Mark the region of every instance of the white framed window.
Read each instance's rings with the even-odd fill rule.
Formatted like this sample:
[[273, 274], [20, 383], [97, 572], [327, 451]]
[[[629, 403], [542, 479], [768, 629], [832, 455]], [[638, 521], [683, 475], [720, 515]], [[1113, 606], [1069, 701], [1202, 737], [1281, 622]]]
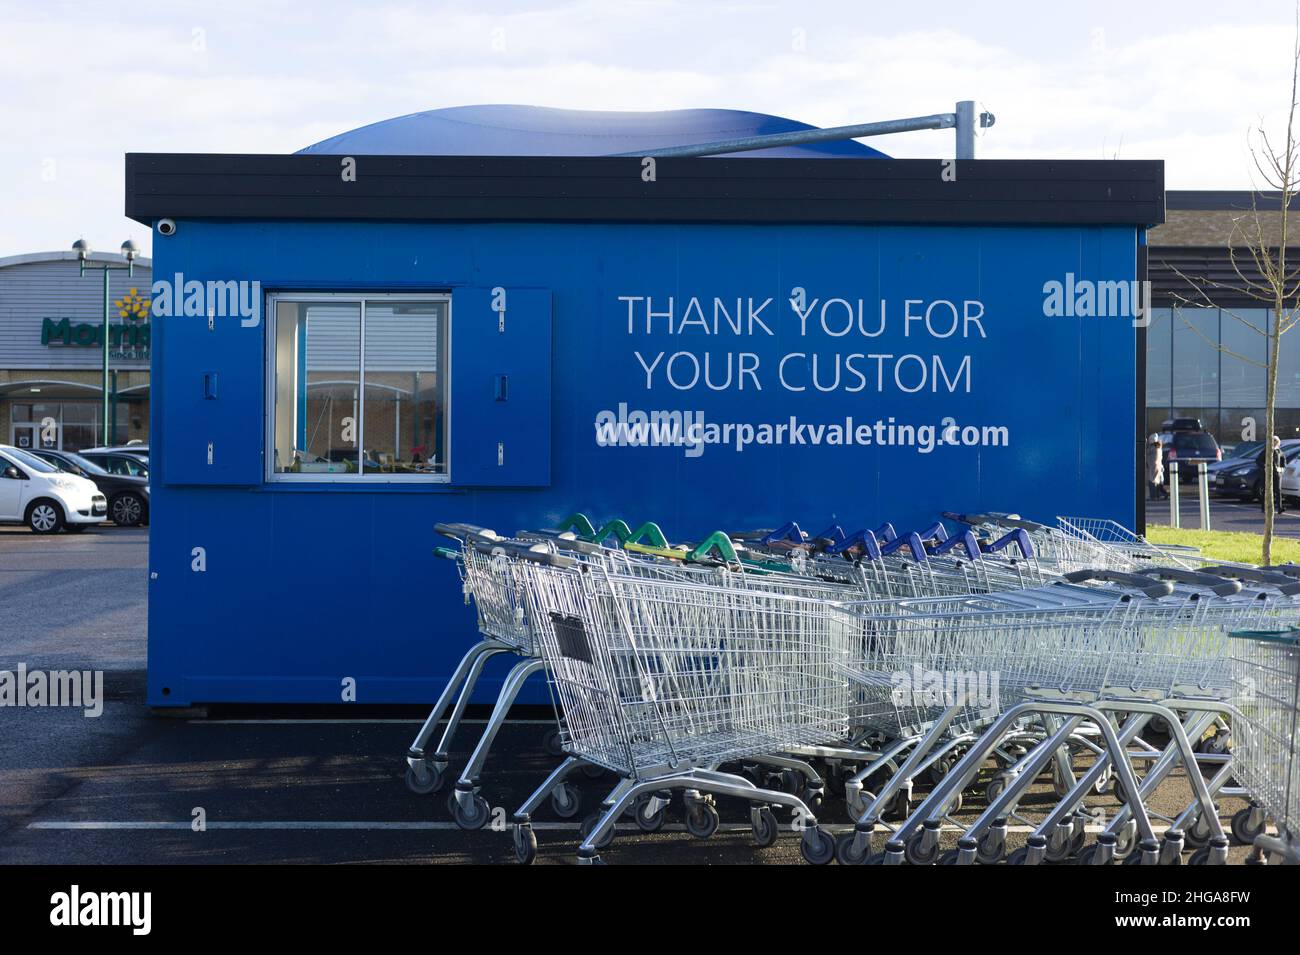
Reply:
[[286, 482], [449, 482], [450, 295], [426, 293], [285, 293], [268, 296], [267, 479]]

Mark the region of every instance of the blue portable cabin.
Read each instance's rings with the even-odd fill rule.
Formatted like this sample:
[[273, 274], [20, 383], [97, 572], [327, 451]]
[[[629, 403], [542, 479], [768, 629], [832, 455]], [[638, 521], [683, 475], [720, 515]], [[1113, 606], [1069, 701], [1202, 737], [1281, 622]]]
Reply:
[[[943, 509], [1100, 516], [1141, 523], [1142, 328], [1118, 310], [1119, 296], [1145, 278], [1144, 228], [1164, 220], [1163, 164], [1152, 161], [893, 160], [853, 142], [713, 158], [641, 160], [607, 155], [802, 127], [788, 120], [727, 111], [592, 115], [511, 107], [419, 114], [342, 135], [296, 155], [127, 155], [127, 214], [155, 229], [152, 457], [148, 702], [161, 706], [222, 702], [338, 702], [350, 681], [358, 703], [431, 701], [475, 633], [452, 566], [432, 557], [435, 522], [467, 521], [502, 531], [551, 525], [573, 512], [661, 523], [671, 540], [780, 523], [925, 526]], [[500, 674], [488, 673], [479, 696], [495, 694]]]

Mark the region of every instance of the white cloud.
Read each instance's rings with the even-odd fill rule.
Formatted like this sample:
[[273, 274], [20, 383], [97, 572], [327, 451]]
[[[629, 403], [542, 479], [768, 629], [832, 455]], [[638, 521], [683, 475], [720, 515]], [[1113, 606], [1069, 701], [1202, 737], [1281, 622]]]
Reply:
[[[473, 103], [510, 102], [577, 108], [642, 110], [709, 106], [749, 109], [829, 125], [950, 110], [955, 99], [976, 97], [999, 117], [981, 143], [982, 156], [1011, 158], [1164, 158], [1169, 188], [1242, 188], [1249, 184], [1245, 134], [1258, 121], [1277, 122], [1286, 103], [1292, 9], [1281, 2], [1239, 11], [1206, 2], [1135, 6], [1117, 0], [1045, 13], [1035, 4], [924, 9], [852, 1], [720, 3], [529, 0], [513, 3], [373, 4], [233, 0], [227, 3], [138, 4], [116, 8], [110, 19], [72, 3], [48, 2], [7, 11], [0, 39], [0, 110], [7, 134], [0, 142], [0, 255], [65, 246], [83, 232], [93, 245], [112, 248], [129, 235], [148, 241], [141, 227], [124, 219], [122, 157], [126, 151], [288, 152], [359, 125], [418, 110]], [[952, 151], [950, 132], [893, 136], [873, 143], [893, 155], [935, 157]]]

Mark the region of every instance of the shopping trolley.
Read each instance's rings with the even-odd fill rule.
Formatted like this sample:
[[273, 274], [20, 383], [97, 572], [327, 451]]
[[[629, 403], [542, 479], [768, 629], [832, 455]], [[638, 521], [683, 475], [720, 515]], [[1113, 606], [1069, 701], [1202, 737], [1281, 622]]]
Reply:
[[[999, 710], [965, 754], [891, 837], [883, 861], [933, 862], [938, 858], [938, 829], [955, 798], [1009, 734], [1020, 732], [1027, 717], [1042, 723], [1046, 737], [1013, 767], [1014, 776], [967, 834], [960, 861], [973, 861], [983, 832], [1010, 812], [1032, 779], [1055, 758], [1086, 722], [1102, 737], [1102, 752], [1090, 774], [1113, 768], [1141, 843], [1143, 862], [1159, 850], [1147, 815], [1133, 770], [1106, 713], [1138, 714], [1143, 723], [1157, 715], [1169, 724], [1183, 766], [1193, 765], [1193, 751], [1177, 715], [1162, 701], [1207, 698], [1206, 706], [1223, 709], [1224, 627], [1297, 611], [1285, 584], [1272, 593], [1242, 590], [1238, 581], [1166, 567], [1141, 575], [1105, 570], [1074, 574], [1076, 583], [1090, 582], [1090, 588], [1066, 587], [965, 599], [905, 602], [904, 612], [872, 618], [872, 647], [863, 672], [876, 680], [908, 661], [930, 671], [997, 673]], [[889, 791], [874, 798], [852, 833], [842, 838], [838, 853], [842, 862], [867, 862], [872, 836]], [[899, 771], [907, 772], [961, 721], [978, 722], [967, 700], [945, 707]], [[1087, 774], [1081, 782], [1069, 778], [1064, 806], [1046, 825], [1056, 827], [1098, 777]], [[1212, 814], [1212, 800], [1198, 772], [1190, 774], [1200, 811]], [[1216, 818], [1208, 821], [1216, 850], [1227, 846]], [[1071, 598], [1054, 607], [1033, 604], [1050, 596]], [[1239, 568], [1222, 568], [1225, 574], [1245, 575]]]
[[[557, 707], [564, 748], [570, 755], [604, 767], [622, 777], [599, 816], [584, 831], [579, 861], [597, 862], [618, 818], [643, 796], [682, 789], [688, 804], [688, 828], [698, 834], [716, 829], [717, 815], [709, 795], [733, 796], [750, 802], [754, 839], [762, 846], [774, 842], [779, 831], [770, 805], [790, 807], [802, 832], [800, 849], [809, 863], [829, 862], [835, 845], [806, 802], [792, 793], [759, 787], [743, 776], [719, 771], [717, 766], [846, 736], [848, 687], [844, 672], [855, 624], [834, 602], [646, 577], [621, 576], [562, 556], [519, 551], [519, 566]], [[514, 830], [517, 852], [536, 846], [528, 816], [520, 813]]]
[[1195, 547], [1157, 546], [1112, 520], [1095, 518], [1057, 517], [1055, 526], [1024, 519], [1017, 515], [998, 512], [964, 513], [944, 511], [942, 517], [968, 525], [979, 535], [991, 539], [1012, 530], [1023, 530], [1032, 541], [1040, 558], [1046, 566], [1065, 572], [1078, 569], [1099, 568], [1134, 571], [1153, 566], [1172, 566], [1192, 569], [1206, 562]]
[[[1233, 725], [1233, 771], [1251, 797], [1251, 804], [1233, 818], [1233, 832], [1254, 846], [1250, 861], [1300, 865], [1300, 761], [1297, 757], [1300, 707], [1300, 629], [1294, 627], [1279, 631], [1239, 631], [1231, 634], [1236, 720]], [[1265, 834], [1269, 818], [1277, 825], [1277, 837]]]

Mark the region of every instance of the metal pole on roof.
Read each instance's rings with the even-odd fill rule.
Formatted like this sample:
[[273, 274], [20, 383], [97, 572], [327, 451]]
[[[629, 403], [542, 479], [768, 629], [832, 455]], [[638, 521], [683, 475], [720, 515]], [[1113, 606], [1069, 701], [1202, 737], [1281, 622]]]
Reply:
[[989, 112], [977, 113], [974, 101], [957, 102], [955, 112], [820, 129], [816, 128], [690, 145], [612, 154], [618, 157], [636, 157], [677, 158], [700, 157], [810, 143], [862, 138], [929, 129], [955, 129], [957, 137], [956, 159], [973, 159], [975, 154], [975, 129], [993, 126], [996, 118]]

